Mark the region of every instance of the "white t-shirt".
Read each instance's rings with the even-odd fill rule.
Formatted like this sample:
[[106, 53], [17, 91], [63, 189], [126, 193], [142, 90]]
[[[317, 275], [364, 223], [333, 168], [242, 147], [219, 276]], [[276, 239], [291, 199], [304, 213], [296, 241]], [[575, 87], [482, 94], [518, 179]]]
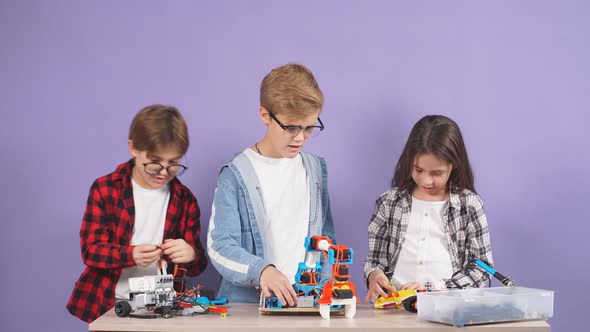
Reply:
[[442, 213], [442, 209], [446, 201], [438, 201], [432, 202], [419, 200], [412, 197], [411, 213], [408, 227], [395, 269], [393, 277], [398, 288], [408, 282], [419, 281], [423, 284], [426, 282], [438, 283], [443, 279], [449, 279], [452, 275], [452, 265], [445, 228], [441, 217]]
[[298, 268], [298, 263], [305, 260], [304, 240], [308, 233], [310, 201], [310, 197], [308, 181], [302, 158], [300, 154], [293, 158], [271, 158], [265, 157], [247, 148], [244, 152], [251, 162], [258, 177], [266, 215], [266, 219], [258, 221], [258, 225], [265, 235], [263, 242], [264, 257], [287, 277], [292, 284]]
[[[135, 214], [133, 232], [130, 245], [150, 244], [161, 245], [163, 240], [167, 210], [170, 197], [169, 186], [167, 185], [160, 189], [152, 190], [143, 188], [132, 179]], [[122, 269], [121, 275], [117, 283], [115, 293], [117, 299], [128, 299], [129, 289], [128, 278], [133, 277], [139, 277], [157, 274], [157, 262], [147, 267], [143, 267], [135, 266]]]

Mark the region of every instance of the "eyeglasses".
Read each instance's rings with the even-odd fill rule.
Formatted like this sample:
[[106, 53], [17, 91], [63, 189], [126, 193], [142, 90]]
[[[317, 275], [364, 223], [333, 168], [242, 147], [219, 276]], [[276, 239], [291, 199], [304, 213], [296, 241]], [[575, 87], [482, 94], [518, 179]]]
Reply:
[[177, 164], [170, 165], [166, 167], [157, 162], [151, 162], [149, 163], [144, 163], [144, 170], [148, 175], [155, 176], [161, 173], [162, 169], [166, 169], [167, 174], [172, 177], [179, 176], [183, 174], [187, 169], [187, 167], [183, 165]]
[[325, 127], [320, 118], [318, 117], [319, 126], [316, 125], [312, 126], [306, 126], [306, 127], [295, 125], [283, 125], [275, 116], [270, 110], [267, 110], [270, 116], [284, 131], [284, 135], [291, 138], [297, 137], [302, 130], [304, 133], [304, 137], [307, 138], [312, 137], [316, 137]]

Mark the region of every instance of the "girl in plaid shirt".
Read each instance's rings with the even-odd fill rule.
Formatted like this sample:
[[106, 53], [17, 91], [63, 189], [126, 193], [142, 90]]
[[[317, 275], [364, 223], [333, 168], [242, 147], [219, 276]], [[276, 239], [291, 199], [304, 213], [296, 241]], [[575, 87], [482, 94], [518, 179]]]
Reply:
[[187, 168], [179, 163], [189, 147], [187, 124], [176, 108], [162, 105], [153, 105], [145, 108], [136, 115], [131, 125], [128, 146], [133, 159], [118, 166], [115, 171], [96, 180], [91, 187], [80, 232], [80, 239], [82, 258], [86, 267], [77, 281], [67, 306], [68, 312], [84, 321], [91, 322], [114, 306], [115, 299], [128, 299], [129, 289], [128, 278], [157, 274], [156, 262], [161, 259], [167, 260], [169, 269], [175, 264], [187, 270], [187, 275], [196, 276], [206, 268], [207, 261], [200, 239], [199, 207], [193, 193], [176, 178]]
[[487, 223], [482, 201], [475, 191], [472, 171], [459, 127], [454, 121], [444, 116], [431, 115], [424, 117], [414, 125], [396, 167], [391, 189], [379, 197], [368, 228], [369, 240], [369, 252], [364, 267], [364, 273], [368, 287], [366, 302], [396, 290], [393, 283], [401, 289], [422, 289], [427, 282], [438, 288], [482, 287], [489, 284], [489, 275], [475, 267], [474, 261], [479, 259], [493, 267], [492, 253]]

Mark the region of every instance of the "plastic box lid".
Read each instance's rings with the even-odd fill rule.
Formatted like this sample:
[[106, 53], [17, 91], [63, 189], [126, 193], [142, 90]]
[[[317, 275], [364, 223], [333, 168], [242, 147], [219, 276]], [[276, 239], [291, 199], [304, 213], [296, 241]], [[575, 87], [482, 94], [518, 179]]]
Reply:
[[515, 321], [537, 319], [547, 319], [553, 316], [554, 291], [520, 287], [493, 287], [491, 288], [477, 288], [418, 293], [417, 298], [418, 317], [422, 319], [459, 326], [474, 324]]

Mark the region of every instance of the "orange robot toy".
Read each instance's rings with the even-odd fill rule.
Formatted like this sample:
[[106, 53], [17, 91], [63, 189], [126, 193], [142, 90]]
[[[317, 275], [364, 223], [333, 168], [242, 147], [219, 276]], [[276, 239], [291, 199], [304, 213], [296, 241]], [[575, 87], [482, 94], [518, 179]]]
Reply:
[[[266, 297], [261, 292], [260, 307], [260, 312], [267, 314], [274, 312], [317, 312], [318, 308], [321, 315], [324, 319], [330, 319], [330, 312], [344, 310], [345, 317], [352, 318], [356, 313], [356, 305], [358, 301], [354, 283], [350, 282], [349, 267], [353, 260], [353, 250], [343, 245], [335, 245], [329, 237], [316, 235], [305, 238], [306, 257], [305, 261], [299, 263], [293, 287], [298, 296], [296, 306], [291, 308], [281, 305], [276, 296]], [[321, 266], [318, 259], [322, 253], [328, 262], [332, 265], [331, 274], [327, 282], [325, 276], [321, 274]]]
[[330, 319], [330, 306], [344, 306], [345, 314], [346, 318], [352, 318], [356, 313], [356, 305], [359, 300], [356, 296], [356, 289], [354, 283], [350, 281], [349, 266], [353, 260], [353, 250], [343, 245], [333, 244], [329, 238], [324, 236], [313, 236], [310, 238], [306, 238], [306, 244], [308, 243], [307, 239], [309, 239], [309, 248], [323, 252], [328, 261], [332, 264], [332, 274], [329, 281], [324, 284], [321, 295], [317, 301], [320, 307], [320, 314], [325, 319]]

